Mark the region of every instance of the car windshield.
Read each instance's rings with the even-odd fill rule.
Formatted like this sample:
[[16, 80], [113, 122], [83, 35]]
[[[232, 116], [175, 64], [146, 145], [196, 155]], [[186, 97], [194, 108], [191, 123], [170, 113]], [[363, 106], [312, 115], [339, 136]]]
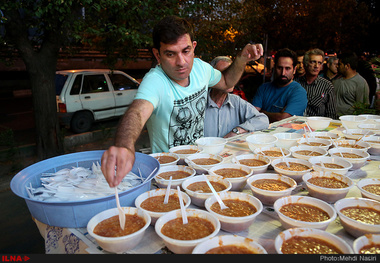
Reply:
[[68, 75], [60, 74], [56, 74], [55, 79], [55, 83], [56, 95], [60, 95], [66, 81], [68, 77]]

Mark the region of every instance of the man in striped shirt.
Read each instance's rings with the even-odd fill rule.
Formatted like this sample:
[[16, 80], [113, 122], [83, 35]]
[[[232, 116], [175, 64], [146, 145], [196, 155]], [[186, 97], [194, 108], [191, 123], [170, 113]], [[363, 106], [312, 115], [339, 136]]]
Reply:
[[295, 79], [295, 81], [299, 82], [305, 89], [307, 93], [308, 104], [304, 115], [309, 116], [320, 116], [329, 117], [333, 119], [337, 119], [336, 110], [336, 105], [335, 100], [334, 87], [331, 82], [319, 76], [323, 64], [324, 52], [319, 49], [313, 49], [306, 52], [304, 58], [304, 62], [306, 74], [299, 78]]

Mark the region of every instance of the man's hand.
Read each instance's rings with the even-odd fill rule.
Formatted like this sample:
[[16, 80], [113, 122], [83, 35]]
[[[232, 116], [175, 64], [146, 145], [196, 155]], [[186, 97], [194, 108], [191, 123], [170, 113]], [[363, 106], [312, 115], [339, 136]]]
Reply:
[[263, 54], [264, 50], [262, 44], [247, 44], [243, 49], [241, 53], [240, 57], [245, 60], [245, 63], [247, 63], [250, 61], [254, 61], [259, 59]]
[[[127, 148], [111, 146], [107, 151], [105, 151], [101, 159], [101, 169], [110, 187], [116, 187], [122, 180], [131, 170], [133, 166], [135, 159], [135, 153]], [[116, 166], [116, 172], [114, 171]]]

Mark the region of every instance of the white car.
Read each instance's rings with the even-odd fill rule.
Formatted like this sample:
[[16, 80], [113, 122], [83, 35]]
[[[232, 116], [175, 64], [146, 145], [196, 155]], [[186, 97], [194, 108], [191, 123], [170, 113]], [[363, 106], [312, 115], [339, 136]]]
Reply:
[[128, 107], [132, 102], [139, 86], [139, 82], [127, 74], [121, 71], [105, 69], [82, 69], [80, 70], [65, 70], [56, 72], [55, 87], [56, 85], [57, 112], [61, 123], [70, 127], [73, 132], [80, 133], [88, 131], [91, 127], [93, 122], [123, 115]]

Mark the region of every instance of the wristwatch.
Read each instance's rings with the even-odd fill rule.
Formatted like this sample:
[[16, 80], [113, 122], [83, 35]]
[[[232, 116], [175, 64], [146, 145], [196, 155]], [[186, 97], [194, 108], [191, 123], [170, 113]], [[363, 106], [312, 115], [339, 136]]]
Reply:
[[240, 134], [240, 132], [238, 128], [236, 127], [232, 129], [232, 132], [237, 133], [235, 134]]

